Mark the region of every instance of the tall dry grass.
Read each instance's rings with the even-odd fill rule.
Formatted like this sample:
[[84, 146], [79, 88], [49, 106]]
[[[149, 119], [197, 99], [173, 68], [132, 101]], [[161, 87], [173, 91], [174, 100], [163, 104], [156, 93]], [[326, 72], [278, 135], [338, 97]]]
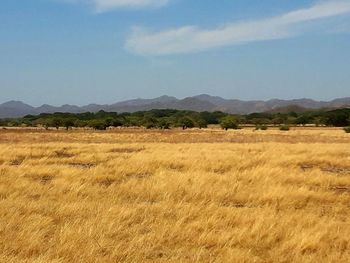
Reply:
[[156, 131], [128, 130], [106, 132], [74, 131], [70, 132], [9, 130], [0, 131], [0, 262], [350, 262], [350, 137], [341, 130], [311, 129], [299, 129], [285, 133], [275, 130], [254, 132], [250, 130], [225, 132], [217, 130], [171, 131], [162, 132]]

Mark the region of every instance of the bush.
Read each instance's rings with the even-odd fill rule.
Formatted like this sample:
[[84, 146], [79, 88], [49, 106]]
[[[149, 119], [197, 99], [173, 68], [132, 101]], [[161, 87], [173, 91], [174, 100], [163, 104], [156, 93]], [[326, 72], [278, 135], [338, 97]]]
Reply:
[[145, 117], [142, 121], [142, 126], [143, 126], [147, 129], [152, 129], [157, 127], [158, 120], [156, 118], [150, 117]]
[[106, 130], [107, 126], [108, 127], [105, 121], [101, 120], [93, 120], [88, 123], [88, 126], [96, 130]]
[[158, 128], [163, 129], [170, 129], [172, 123], [171, 122], [171, 121], [166, 118], [162, 118], [158, 123]]
[[196, 120], [195, 123], [197, 127], [201, 129], [203, 128], [207, 128], [207, 123], [204, 119], [200, 118]]
[[257, 125], [256, 128], [256, 130], [268, 130], [268, 126], [264, 125]]
[[147, 129], [152, 129], [156, 127], [156, 124], [153, 122], [146, 122], [145, 124], [144, 122], [144, 127]]
[[282, 125], [282, 127], [281, 125], [279, 129], [282, 131], [289, 131], [290, 129], [291, 128], [287, 125]]
[[344, 130], [346, 133], [350, 133], [350, 125], [349, 127], [345, 127]]

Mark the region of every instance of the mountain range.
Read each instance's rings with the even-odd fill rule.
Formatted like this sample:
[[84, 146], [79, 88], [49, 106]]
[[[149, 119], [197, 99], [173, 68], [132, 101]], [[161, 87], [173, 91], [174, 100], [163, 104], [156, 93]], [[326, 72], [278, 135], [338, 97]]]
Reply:
[[333, 108], [350, 107], [350, 97], [336, 99], [329, 101], [318, 101], [310, 99], [299, 99], [287, 100], [273, 99], [265, 101], [261, 100], [249, 101], [245, 101], [233, 99], [225, 99], [221, 97], [204, 94], [196, 96], [180, 99], [169, 96], [163, 96], [152, 99], [136, 99], [118, 102], [113, 104], [107, 104], [103, 105], [95, 104], [91, 104], [83, 106], [70, 105], [66, 104], [58, 107], [46, 104], [39, 107], [34, 107], [19, 101], [10, 101], [0, 104], [0, 118], [9, 118], [22, 117], [29, 114], [34, 115], [42, 113], [67, 112], [73, 113], [90, 112], [96, 112], [102, 110], [112, 112], [132, 112], [149, 110], [154, 109], [171, 109], [201, 111], [221, 111], [229, 113], [242, 114], [247, 114], [257, 112], [282, 112], [288, 109], [294, 109], [300, 111], [308, 109]]

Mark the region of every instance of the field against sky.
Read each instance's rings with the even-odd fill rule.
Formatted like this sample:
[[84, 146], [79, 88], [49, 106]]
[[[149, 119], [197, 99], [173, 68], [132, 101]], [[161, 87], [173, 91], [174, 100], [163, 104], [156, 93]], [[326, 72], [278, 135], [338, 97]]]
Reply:
[[273, 130], [255, 132], [246, 129], [226, 132], [218, 130], [166, 131], [124, 130], [110, 132], [0, 130], [0, 262], [328, 262], [348, 262], [350, 255], [350, 136], [339, 129], [301, 129], [284, 132]]

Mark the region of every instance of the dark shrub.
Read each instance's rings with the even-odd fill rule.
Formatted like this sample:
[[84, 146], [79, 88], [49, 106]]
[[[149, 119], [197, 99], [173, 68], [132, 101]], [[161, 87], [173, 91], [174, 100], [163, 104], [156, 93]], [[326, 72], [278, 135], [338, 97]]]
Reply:
[[282, 127], [281, 125], [279, 129], [282, 131], [289, 131], [290, 129], [291, 128], [287, 125], [282, 125]]
[[98, 120], [93, 120], [88, 123], [88, 126], [96, 130], [106, 130], [107, 126], [108, 127], [105, 121], [101, 120], [96, 119]]
[[266, 125], [257, 125], [256, 128], [256, 130], [268, 130], [268, 126]]

